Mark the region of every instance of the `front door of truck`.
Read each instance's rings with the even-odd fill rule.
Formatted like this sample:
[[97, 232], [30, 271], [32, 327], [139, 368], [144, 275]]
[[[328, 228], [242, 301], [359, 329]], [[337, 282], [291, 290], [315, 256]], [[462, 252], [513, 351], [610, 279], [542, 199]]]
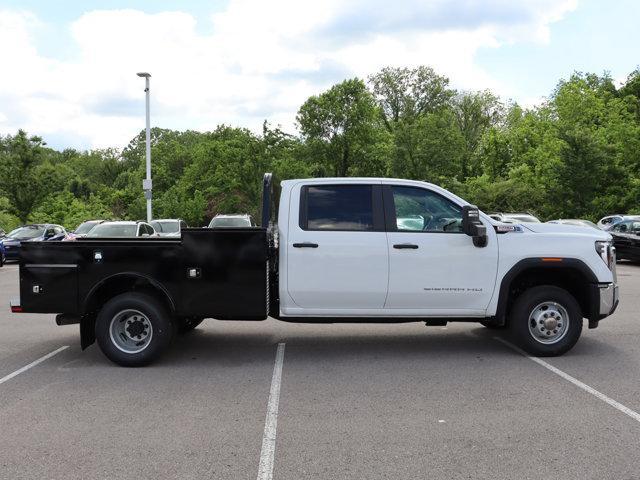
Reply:
[[484, 313], [493, 294], [497, 272], [498, 252], [495, 230], [487, 222], [488, 244], [481, 248], [474, 246], [472, 238], [462, 232], [462, 207], [438, 192], [425, 187], [398, 185], [383, 185], [387, 221], [389, 262], [389, 289], [384, 309], [404, 309], [420, 315], [476, 315]]
[[301, 309], [312, 309], [314, 314], [329, 315], [333, 312], [362, 309], [382, 309], [387, 291], [388, 269], [388, 255], [380, 183], [355, 182], [332, 184], [316, 183], [294, 187], [290, 209], [287, 244], [287, 292], [294, 304]]

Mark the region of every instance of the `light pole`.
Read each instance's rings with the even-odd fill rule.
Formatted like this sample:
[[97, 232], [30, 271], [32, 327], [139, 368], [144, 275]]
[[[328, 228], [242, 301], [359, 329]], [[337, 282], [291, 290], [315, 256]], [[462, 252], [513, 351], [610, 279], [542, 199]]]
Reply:
[[143, 181], [143, 188], [147, 206], [147, 222], [152, 221], [152, 191], [151, 168], [150, 128], [150, 80], [151, 74], [146, 72], [139, 72], [137, 75], [145, 78], [146, 110], [146, 177]]

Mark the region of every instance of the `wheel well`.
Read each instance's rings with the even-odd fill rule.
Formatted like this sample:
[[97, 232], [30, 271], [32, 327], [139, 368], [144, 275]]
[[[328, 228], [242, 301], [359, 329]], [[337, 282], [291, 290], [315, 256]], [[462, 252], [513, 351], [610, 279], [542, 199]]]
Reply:
[[515, 275], [508, 285], [505, 294], [501, 290], [499, 310], [502, 314], [498, 316], [498, 324], [506, 324], [514, 301], [524, 292], [530, 288], [537, 286], [546, 285], [556, 286], [569, 292], [576, 300], [581, 308], [583, 316], [589, 318], [592, 313], [590, 278], [579, 269], [571, 267], [557, 267], [551, 268], [539, 266], [525, 269]]
[[121, 274], [108, 278], [94, 288], [87, 296], [83, 310], [86, 315], [95, 315], [106, 302], [118, 295], [123, 293], [130, 292], [144, 293], [155, 298], [162, 303], [169, 312], [175, 312], [174, 304], [170, 296], [164, 287], [158, 283], [146, 277], [139, 275], [125, 274]]

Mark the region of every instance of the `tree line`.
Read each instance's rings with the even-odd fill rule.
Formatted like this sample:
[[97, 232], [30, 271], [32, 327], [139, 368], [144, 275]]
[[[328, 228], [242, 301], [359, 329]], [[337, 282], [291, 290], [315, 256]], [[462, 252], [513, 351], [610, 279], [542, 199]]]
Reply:
[[[348, 79], [305, 101], [296, 116], [299, 135], [291, 135], [265, 121], [261, 133], [222, 125], [210, 133], [152, 128], [152, 174], [154, 182], [154, 218], [184, 218], [191, 226], [204, 226], [215, 213], [259, 213], [262, 172], [272, 171], [278, 179], [313, 177], [374, 176], [424, 180], [441, 185], [487, 211], [526, 211], [543, 218], [582, 218], [595, 220], [609, 213], [640, 213], [640, 69], [631, 73], [624, 84], [618, 86], [609, 75], [576, 73], [559, 83], [546, 100], [531, 109], [504, 101], [490, 91], [459, 91], [452, 88], [448, 79], [426, 66], [414, 68], [385, 68], [366, 79]], [[143, 131], [124, 148], [81, 151], [70, 149], [59, 151], [48, 148], [42, 138], [20, 130], [14, 135], [0, 137], [0, 228], [7, 230], [25, 222], [53, 222], [71, 229], [86, 219], [140, 219], [146, 216], [141, 184], [144, 177], [145, 136]]]

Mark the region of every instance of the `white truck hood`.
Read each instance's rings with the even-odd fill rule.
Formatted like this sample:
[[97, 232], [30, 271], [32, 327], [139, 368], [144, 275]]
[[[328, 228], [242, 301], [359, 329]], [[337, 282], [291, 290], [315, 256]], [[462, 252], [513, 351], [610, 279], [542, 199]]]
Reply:
[[563, 224], [541, 223], [521, 223], [520, 225], [526, 229], [536, 233], [571, 235], [577, 235], [589, 237], [598, 240], [611, 240], [611, 235], [604, 231], [594, 228]]

